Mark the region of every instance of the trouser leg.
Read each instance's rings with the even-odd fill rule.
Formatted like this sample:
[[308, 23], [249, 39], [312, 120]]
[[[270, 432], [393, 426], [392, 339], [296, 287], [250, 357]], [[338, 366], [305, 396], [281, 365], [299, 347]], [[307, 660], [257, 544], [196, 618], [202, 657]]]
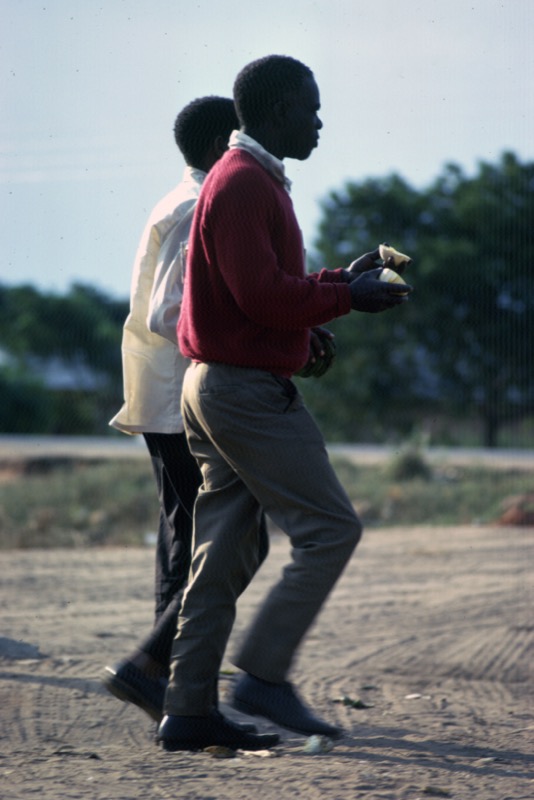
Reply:
[[[152, 630], [141, 643], [138, 649], [150, 656], [160, 664], [164, 666], [168, 674], [172, 650], [173, 641], [177, 631], [178, 614], [181, 606], [183, 592], [179, 591], [158, 618]], [[258, 566], [262, 563], [268, 553], [269, 540], [265, 517], [261, 513], [259, 524], [258, 541], [251, 543], [257, 553], [252, 557], [257, 559]]]
[[162, 614], [178, 592], [182, 590], [189, 574], [192, 531], [192, 519], [194, 503], [201, 480], [199, 468], [187, 445], [185, 433], [173, 434], [145, 433], [144, 437], [151, 456], [152, 464], [157, 486], [160, 509], [158, 535], [156, 549], [156, 575], [155, 584], [156, 606], [156, 620]]
[[191, 716], [208, 714], [217, 704], [217, 683], [220, 666], [235, 617], [236, 600], [244, 590], [260, 565], [263, 551], [260, 544], [265, 533], [265, 526], [260, 507], [225, 461], [212, 449], [209, 465], [203, 465], [204, 483], [198, 495], [195, 510], [194, 549], [190, 582], [185, 592], [178, 621], [178, 631], [172, 647], [170, 682], [165, 705], [165, 713]]
[[173, 641], [176, 633], [178, 615], [181, 605], [182, 593], [179, 592], [159, 617], [153, 627], [143, 640], [137, 645], [137, 650], [148, 656], [159, 665], [159, 673], [163, 676], [168, 676], [170, 667], [170, 661]]
[[158, 534], [156, 546], [155, 581], [155, 596], [156, 602], [155, 625], [150, 635], [141, 644], [140, 649], [150, 655], [161, 664], [168, 665], [172, 643], [176, 630], [176, 621], [183, 591], [189, 575], [191, 556], [192, 524], [193, 508], [201, 478], [198, 466], [188, 447], [185, 434], [169, 434], [145, 433], [144, 437], [151, 456], [153, 470], [157, 485], [160, 508]]
[[247, 485], [272, 519], [289, 537], [291, 545], [291, 560], [261, 606], [233, 661], [241, 669], [270, 682], [279, 683], [286, 679], [298, 647], [345, 567], [361, 536], [362, 526], [330, 463], [323, 438], [298, 393], [292, 406], [278, 423], [278, 435], [273, 436], [269, 429], [275, 420], [265, 420], [246, 438], [250, 444], [246, 457], [240, 462], [247, 475]]

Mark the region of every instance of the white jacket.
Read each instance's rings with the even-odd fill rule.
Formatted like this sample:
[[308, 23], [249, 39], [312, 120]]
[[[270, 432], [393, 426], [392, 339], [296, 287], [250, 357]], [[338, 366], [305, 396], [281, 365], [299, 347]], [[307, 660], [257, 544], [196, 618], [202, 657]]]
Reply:
[[182, 182], [156, 205], [148, 220], [136, 254], [131, 284], [130, 311], [123, 328], [122, 348], [124, 404], [109, 424], [126, 433], [181, 433], [184, 429], [180, 409], [180, 401], [184, 374], [189, 362], [181, 354], [177, 345], [176, 329], [182, 296], [186, 248], [194, 210], [206, 173], [200, 170], [186, 167]]

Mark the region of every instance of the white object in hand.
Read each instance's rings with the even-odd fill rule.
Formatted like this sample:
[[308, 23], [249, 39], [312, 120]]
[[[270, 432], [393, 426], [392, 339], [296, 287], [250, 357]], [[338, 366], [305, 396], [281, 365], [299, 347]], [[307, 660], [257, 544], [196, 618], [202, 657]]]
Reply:
[[393, 265], [398, 268], [403, 265], [408, 266], [412, 263], [412, 259], [408, 256], [398, 251], [393, 247], [385, 243], [379, 245], [379, 251], [380, 257], [385, 263], [389, 258], [393, 258]]
[[[383, 268], [382, 271], [378, 277], [380, 281], [405, 285], [405, 282], [400, 275], [399, 276], [396, 272], [389, 268]], [[399, 294], [406, 294], [406, 292], [399, 292]]]

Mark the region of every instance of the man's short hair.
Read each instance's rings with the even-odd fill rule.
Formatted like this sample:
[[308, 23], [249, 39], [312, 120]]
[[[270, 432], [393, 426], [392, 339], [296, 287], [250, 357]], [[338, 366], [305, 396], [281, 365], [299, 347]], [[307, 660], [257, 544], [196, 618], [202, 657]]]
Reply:
[[235, 105], [240, 124], [244, 126], [253, 126], [264, 122], [272, 112], [273, 106], [286, 92], [300, 89], [305, 79], [313, 76], [311, 69], [301, 62], [289, 56], [270, 55], [251, 62], [241, 70], [234, 83], [233, 92]]
[[174, 135], [176, 143], [182, 154], [187, 165], [201, 169], [205, 156], [219, 135], [227, 140], [233, 130], [238, 128], [239, 124], [232, 99], [215, 96], [208, 96], [195, 99], [185, 107], [176, 118], [174, 126]]

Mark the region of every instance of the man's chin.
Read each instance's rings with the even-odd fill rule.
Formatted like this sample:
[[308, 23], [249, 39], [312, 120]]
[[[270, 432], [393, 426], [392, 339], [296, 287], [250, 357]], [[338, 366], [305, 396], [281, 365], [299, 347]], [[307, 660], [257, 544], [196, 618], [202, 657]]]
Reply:
[[317, 146], [317, 143], [305, 151], [306, 152], [302, 151], [300, 155], [296, 155], [293, 157], [297, 160], [299, 160], [303, 161], [308, 159], [312, 153], [313, 151]]

